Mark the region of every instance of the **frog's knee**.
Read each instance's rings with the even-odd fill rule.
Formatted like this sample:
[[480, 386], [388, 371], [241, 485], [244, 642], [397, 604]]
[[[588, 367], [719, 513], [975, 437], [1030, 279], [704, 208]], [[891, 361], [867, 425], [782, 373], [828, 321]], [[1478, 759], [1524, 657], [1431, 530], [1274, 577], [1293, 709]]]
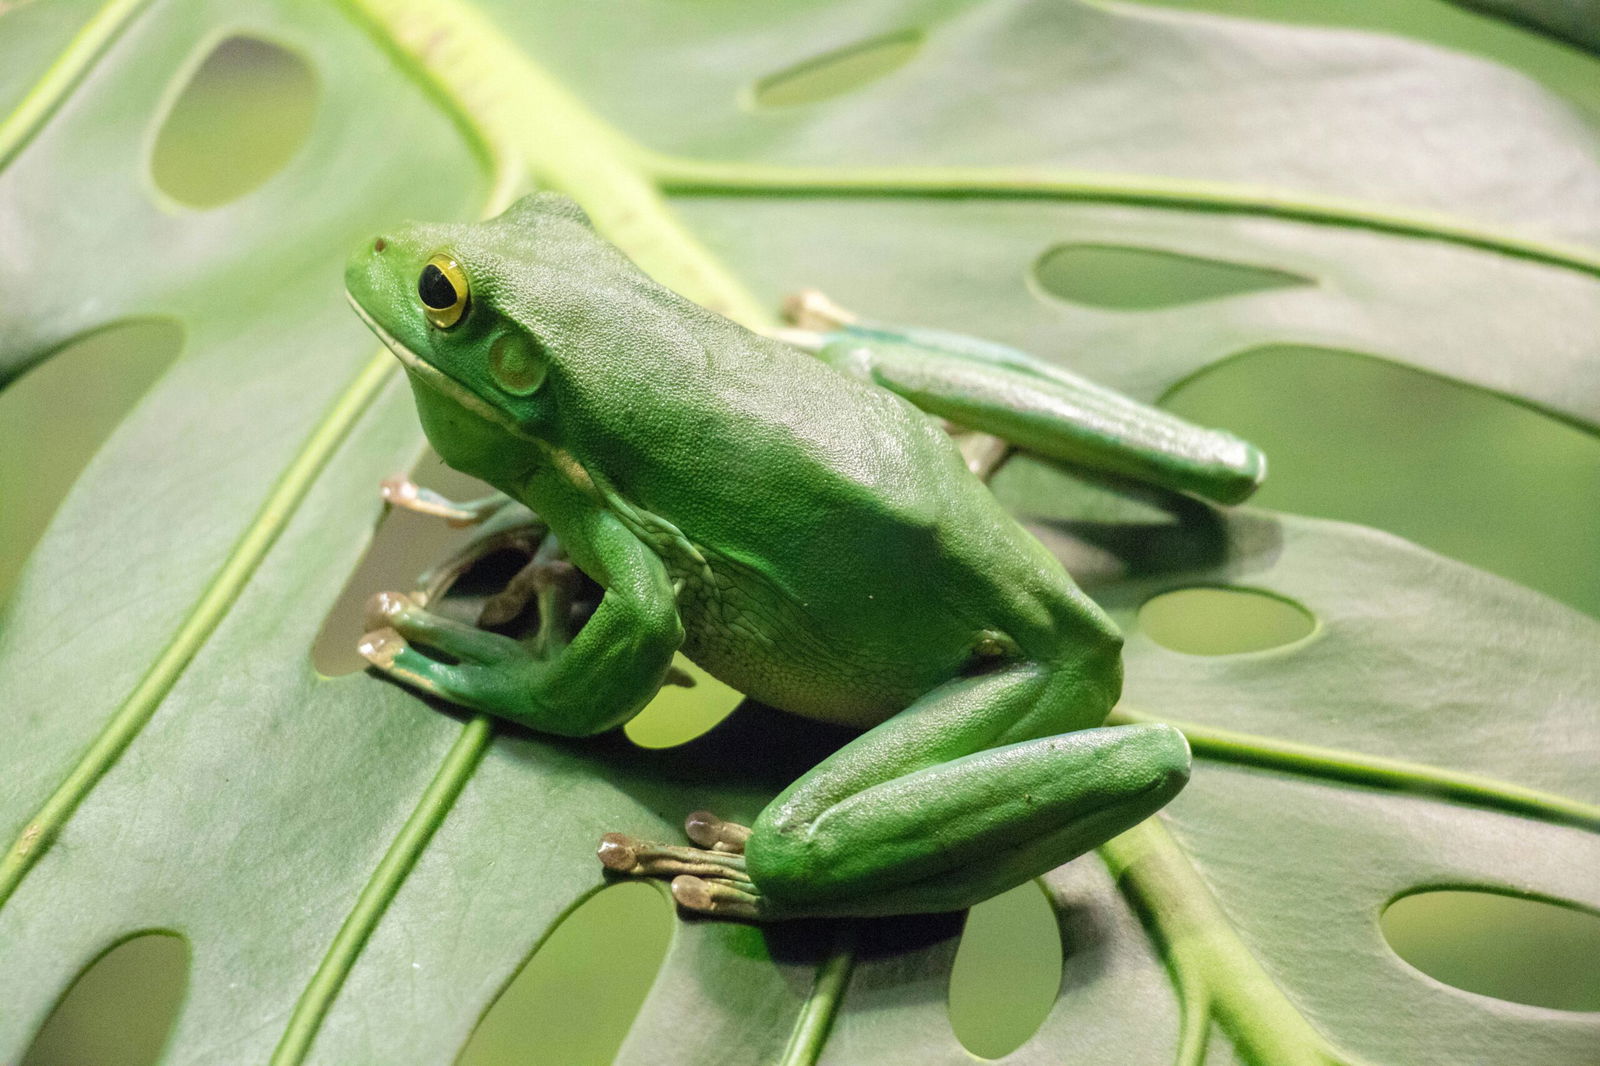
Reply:
[[631, 656], [638, 661], [661, 662], [663, 671], [685, 639], [685, 631], [680, 615], [670, 599], [666, 601], [623, 601], [628, 613], [620, 627], [632, 643]]
[[1119, 745], [1133, 761], [1132, 789], [1163, 804], [1182, 790], [1190, 776], [1192, 756], [1186, 737], [1179, 729], [1164, 723], [1150, 723], [1116, 727], [1112, 727], [1123, 734]]
[[792, 905], [816, 902], [827, 894], [827, 886], [832, 883], [835, 867], [825, 845], [812, 836], [809, 825], [796, 822], [786, 824], [782, 818], [763, 815], [756, 821], [745, 847], [746, 868], [751, 878], [765, 895], [782, 904]]

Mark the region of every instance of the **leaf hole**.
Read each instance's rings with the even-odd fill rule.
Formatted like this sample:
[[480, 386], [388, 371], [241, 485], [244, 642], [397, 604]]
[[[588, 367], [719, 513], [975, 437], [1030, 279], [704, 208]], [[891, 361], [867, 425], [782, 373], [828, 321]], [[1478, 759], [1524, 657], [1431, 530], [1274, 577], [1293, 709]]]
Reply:
[[1421, 890], [1393, 900], [1381, 915], [1381, 929], [1390, 946], [1405, 962], [1437, 980], [1463, 990], [1521, 1004], [1570, 1011], [1600, 1011], [1600, 915], [1565, 901], [1528, 898], [1490, 889]]
[[1261, 447], [1269, 458], [1269, 475], [1251, 504], [1282, 511], [1344, 520], [1387, 530], [1445, 555], [1510, 578], [1593, 614], [1600, 614], [1600, 567], [1593, 566], [1594, 546], [1600, 543], [1600, 437], [1484, 390], [1352, 352], [1300, 346], [1273, 346], [1244, 352], [1179, 385], [1162, 403], [1167, 409], [1205, 425], [1223, 425]]
[[731, 714], [743, 700], [742, 694], [713, 677], [680, 654], [675, 657], [674, 665], [695, 680], [692, 687], [665, 685], [645, 708], [625, 725], [624, 733], [631, 742], [643, 748], [662, 749], [686, 744], [710, 731]]
[[82, 470], [120, 422], [177, 357], [183, 346], [184, 331], [172, 320], [152, 319], [125, 322], [105, 327], [72, 341], [37, 363], [0, 395], [0, 570], [0, 602], [8, 597], [24, 562]]
[[906, 30], [875, 37], [810, 58], [760, 79], [748, 87], [744, 96], [752, 109], [771, 110], [811, 104], [842, 95], [885, 77], [911, 60], [920, 49], [924, 39], [921, 30]]
[[155, 139], [150, 162], [152, 179], [160, 190], [181, 204], [201, 209], [221, 206], [260, 186], [285, 166], [307, 139], [315, 114], [318, 96], [316, 75], [304, 58], [278, 44], [249, 36], [231, 36], [218, 43], [199, 65], [171, 105]]
[[122, 941], [101, 955], [78, 976], [54, 1008], [21, 1060], [21, 1066], [144, 1066], [158, 1061], [175, 1023], [188, 978], [189, 952], [184, 938], [170, 932], [146, 932]]
[[597, 891], [562, 919], [481, 1019], [457, 1060], [457, 1066], [493, 1066], [513, 1062], [547, 1062], [575, 1066], [610, 1066], [647, 995], [668, 949], [676, 918], [663, 890], [652, 883], [626, 882]]
[[1072, 303], [1113, 310], [1146, 310], [1166, 308], [1254, 292], [1315, 284], [1314, 279], [1276, 269], [1149, 248], [1083, 243], [1058, 244], [1045, 252], [1033, 263], [1032, 277], [1039, 290], [1055, 298]]
[[969, 912], [951, 973], [948, 994], [948, 1019], [957, 1038], [971, 1054], [988, 1059], [1000, 1058], [1018, 1049], [1037, 1032], [1060, 994], [1064, 961], [1060, 927], [1048, 896], [1036, 882], [1030, 882], [976, 905]]
[[[390, 506], [379, 523], [368, 548], [327, 615], [312, 648], [313, 666], [320, 675], [331, 678], [355, 672], [368, 665], [356, 648], [365, 630], [365, 611], [368, 600], [380, 591], [414, 591], [420, 575], [474, 538], [474, 530], [451, 527], [445, 520]], [[457, 501], [481, 497], [493, 491], [487, 484], [446, 466], [436, 453], [428, 448], [410, 475], [418, 484]], [[509, 552], [504, 559], [487, 558], [466, 575], [470, 580], [461, 592], [491, 594], [499, 588], [487, 588], [499, 579], [501, 588], [525, 559], [510, 559]], [[371, 490], [377, 497], [377, 484]]]
[[1139, 609], [1138, 622], [1141, 631], [1162, 647], [1187, 654], [1212, 656], [1257, 652], [1288, 645], [1308, 637], [1316, 628], [1314, 616], [1300, 605], [1274, 594], [1251, 589], [1201, 586], [1168, 591], [1150, 599]]

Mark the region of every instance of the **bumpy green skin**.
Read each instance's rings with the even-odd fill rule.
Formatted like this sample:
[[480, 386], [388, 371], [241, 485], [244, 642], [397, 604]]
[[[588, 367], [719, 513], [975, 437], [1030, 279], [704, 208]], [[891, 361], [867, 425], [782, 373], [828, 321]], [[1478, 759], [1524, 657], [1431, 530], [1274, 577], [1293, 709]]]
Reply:
[[[593, 231], [571, 200], [541, 193], [482, 225], [400, 225], [358, 249], [346, 273], [352, 303], [406, 363], [425, 431], [442, 458], [533, 508], [605, 595], [592, 620], [552, 656], [397, 602], [379, 665], [415, 686], [544, 732], [586, 736], [619, 726], [651, 700], [678, 649], [732, 687], [782, 710], [867, 730], [779, 795], [743, 839], [705, 850], [613, 841], [634, 873], [699, 875], [678, 898], [709, 913], [759, 919], [818, 914], [879, 914], [961, 908], [1056, 866], [1150, 815], [1186, 781], [1190, 755], [1181, 734], [1165, 726], [1099, 727], [1121, 689], [1120, 633], [1056, 561], [999, 506], [925, 408], [1064, 459], [1227, 500], [1245, 495], [1263, 473], [1259, 453], [1231, 436], [1192, 426], [1000, 348], [949, 336], [855, 326], [832, 337], [818, 357], [709, 313], [653, 282]], [[471, 284], [467, 314], [447, 330], [430, 324], [416, 290], [420, 271], [439, 252], [455, 258]], [[459, 663], [436, 662], [412, 644], [443, 650]]]

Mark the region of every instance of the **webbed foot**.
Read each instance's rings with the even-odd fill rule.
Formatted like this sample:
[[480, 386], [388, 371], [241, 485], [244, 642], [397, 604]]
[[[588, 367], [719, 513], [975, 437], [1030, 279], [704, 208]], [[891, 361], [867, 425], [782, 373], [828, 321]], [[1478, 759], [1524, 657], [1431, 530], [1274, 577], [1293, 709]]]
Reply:
[[597, 851], [601, 863], [612, 872], [625, 875], [671, 878], [671, 891], [677, 903], [686, 910], [712, 917], [756, 922], [775, 916], [745, 868], [744, 845], [751, 832], [748, 827], [719, 818], [707, 811], [696, 811], [686, 818], [685, 833], [696, 847], [660, 844], [619, 833], [607, 833], [601, 838]]

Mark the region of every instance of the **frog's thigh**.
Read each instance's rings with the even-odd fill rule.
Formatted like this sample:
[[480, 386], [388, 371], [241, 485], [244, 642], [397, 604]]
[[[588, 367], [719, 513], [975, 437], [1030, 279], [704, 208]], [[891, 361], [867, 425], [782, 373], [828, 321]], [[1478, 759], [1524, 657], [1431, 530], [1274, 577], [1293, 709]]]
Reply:
[[782, 794], [758, 818], [746, 848], [749, 876], [775, 909], [791, 913], [886, 914], [964, 908], [1048, 871], [1141, 821], [1165, 804], [1187, 781], [1190, 753], [1181, 732], [1164, 725], [1100, 727], [1023, 740], [994, 724], [1043, 721], [1038, 705], [1104, 700], [1103, 688], [1075, 672], [1026, 664], [946, 684], [831, 756]]

